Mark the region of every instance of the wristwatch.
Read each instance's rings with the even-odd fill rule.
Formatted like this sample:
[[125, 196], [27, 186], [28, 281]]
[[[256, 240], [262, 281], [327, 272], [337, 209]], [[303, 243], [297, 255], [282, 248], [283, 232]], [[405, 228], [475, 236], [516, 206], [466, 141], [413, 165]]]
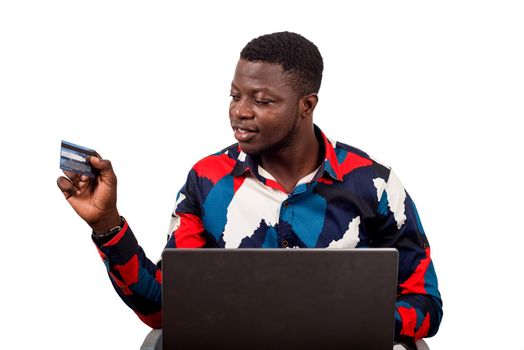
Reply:
[[121, 221], [120, 221], [119, 225], [116, 226], [110, 229], [109, 231], [101, 233], [95, 233], [93, 229], [92, 236], [98, 239], [101, 239], [109, 237], [115, 235], [121, 231], [125, 223], [125, 218], [121, 216], [120, 217]]

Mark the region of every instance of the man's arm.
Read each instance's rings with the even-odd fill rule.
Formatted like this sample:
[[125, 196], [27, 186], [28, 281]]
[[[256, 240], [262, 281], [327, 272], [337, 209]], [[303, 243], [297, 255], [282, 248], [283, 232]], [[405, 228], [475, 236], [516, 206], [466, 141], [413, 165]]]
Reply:
[[375, 181], [378, 198], [378, 205], [375, 219], [369, 223], [370, 231], [374, 233], [372, 239], [374, 247], [393, 247], [399, 251], [399, 266], [396, 311], [396, 339], [407, 338], [418, 339], [434, 335], [438, 330], [442, 316], [442, 304], [436, 275], [430, 255], [430, 247], [421, 223], [414, 203], [393, 172], [388, 172], [387, 182], [378, 177]]
[[117, 197], [117, 179], [110, 161], [95, 157], [90, 157], [89, 162], [99, 173], [95, 179], [64, 171], [65, 176], [60, 177], [56, 180], [58, 186], [71, 206], [76, 212], [93, 230], [93, 239], [106, 266], [112, 283], [120, 296], [149, 326], [156, 327], [161, 327], [160, 286], [160, 270], [150, 261], [146, 257], [136, 240], [127, 222], [124, 222], [123, 227], [117, 232], [110, 233], [111, 229], [121, 224], [122, 220], [116, 207]]
[[126, 221], [121, 230], [108, 240], [93, 234], [92, 238], [105, 265], [111, 281], [116, 291], [121, 298], [137, 315], [143, 322], [153, 328], [162, 328], [161, 283], [161, 271], [159, 266], [157, 266], [148, 259], [139, 245], [128, 223]]
[[[89, 224], [93, 230], [92, 238], [103, 260], [114, 288], [122, 299], [138, 316], [142, 321], [153, 328], [160, 328], [162, 324], [161, 287], [161, 275], [160, 264], [156, 265], [148, 259], [139, 245], [127, 221], [122, 222], [116, 207], [116, 176], [109, 161], [92, 157], [89, 161], [100, 173], [98, 177], [94, 179], [68, 172], [64, 172], [67, 177], [59, 177], [57, 183], [65, 197], [77, 214]], [[176, 246], [174, 231], [178, 233], [178, 245], [186, 247], [196, 247], [204, 245], [204, 240], [201, 236], [201, 227], [200, 216], [192, 214], [190, 209], [199, 208], [196, 204], [190, 205], [193, 201], [186, 184], [179, 195], [179, 200], [173, 215], [172, 226], [172, 234], [167, 241], [167, 248]], [[113, 228], [122, 223], [121, 229], [117, 232], [106, 234]]]
[[[139, 245], [127, 222], [126, 222], [120, 232], [111, 238], [98, 238], [93, 234], [93, 240], [97, 246], [106, 267], [113, 286], [121, 298], [137, 315], [143, 322], [153, 328], [162, 328], [162, 320], [161, 285], [162, 281], [161, 268], [161, 260], [156, 265], [148, 259]], [[194, 174], [190, 173], [187, 182], [177, 196], [177, 201], [172, 216], [166, 248], [182, 247], [187, 248], [197, 248], [205, 245], [205, 240], [202, 236], [204, 229], [200, 218], [198, 202], [194, 199], [193, 190]]]

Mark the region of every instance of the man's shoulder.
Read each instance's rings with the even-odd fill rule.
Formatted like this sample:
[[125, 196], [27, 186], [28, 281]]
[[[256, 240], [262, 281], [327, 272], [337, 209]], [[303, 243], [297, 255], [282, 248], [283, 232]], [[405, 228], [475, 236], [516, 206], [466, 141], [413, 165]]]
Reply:
[[391, 167], [385, 163], [370, 155], [362, 150], [358, 148], [339, 141], [331, 141], [330, 139], [332, 145], [335, 150], [335, 153], [340, 154], [350, 154], [369, 161], [375, 165], [381, 167], [388, 168], [386, 169], [391, 169]]
[[358, 148], [342, 142], [330, 140], [336, 155], [340, 163], [349, 163], [347, 162], [365, 164], [373, 167], [381, 173], [386, 174], [391, 170], [391, 167], [385, 163], [370, 155], [366, 152]]
[[354, 154], [365, 159], [367, 159], [373, 161], [373, 158], [366, 152], [358, 148], [342, 142], [338, 141], [334, 141], [330, 140], [330, 141], [338, 155], [339, 152], [344, 152]]
[[237, 161], [241, 156], [241, 152], [238, 144], [234, 144], [225, 148], [218, 152], [209, 155], [199, 160], [193, 165], [192, 169], [199, 177], [203, 177], [208, 179], [215, 183], [233, 170]]

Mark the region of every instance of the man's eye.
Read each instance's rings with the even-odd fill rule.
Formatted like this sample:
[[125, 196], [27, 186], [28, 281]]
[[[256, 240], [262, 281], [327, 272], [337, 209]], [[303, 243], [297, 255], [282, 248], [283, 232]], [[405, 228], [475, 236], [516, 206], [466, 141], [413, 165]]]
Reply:
[[258, 99], [256, 99], [254, 100], [255, 104], [260, 105], [268, 105], [272, 102], [268, 100]]
[[230, 96], [233, 101], [237, 101], [241, 98], [237, 95], [235, 95], [231, 94]]

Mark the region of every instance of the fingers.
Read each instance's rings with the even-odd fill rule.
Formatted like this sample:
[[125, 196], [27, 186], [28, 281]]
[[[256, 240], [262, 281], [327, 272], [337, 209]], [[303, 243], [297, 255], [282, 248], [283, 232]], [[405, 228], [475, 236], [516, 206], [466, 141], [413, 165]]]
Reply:
[[86, 187], [89, 183], [90, 182], [90, 178], [89, 177], [85, 175], [81, 175], [74, 173], [70, 171], [63, 170], [63, 172], [66, 176], [68, 180], [74, 184], [76, 186], [82, 188]]
[[77, 191], [81, 191], [79, 190], [81, 189], [68, 179], [62, 176], [57, 179], [57, 184], [60, 189], [64, 195], [66, 199], [68, 199], [73, 196], [74, 196]]
[[80, 181], [80, 175], [77, 174], [73, 172], [65, 170], [62, 170], [62, 171], [66, 176], [69, 180], [75, 183], [79, 181]]
[[57, 185], [62, 191], [66, 197], [66, 199], [74, 195], [80, 195], [86, 192], [91, 182], [89, 177], [84, 175], [80, 175], [73, 173], [69, 171], [63, 171], [67, 177], [60, 176], [57, 180]]

